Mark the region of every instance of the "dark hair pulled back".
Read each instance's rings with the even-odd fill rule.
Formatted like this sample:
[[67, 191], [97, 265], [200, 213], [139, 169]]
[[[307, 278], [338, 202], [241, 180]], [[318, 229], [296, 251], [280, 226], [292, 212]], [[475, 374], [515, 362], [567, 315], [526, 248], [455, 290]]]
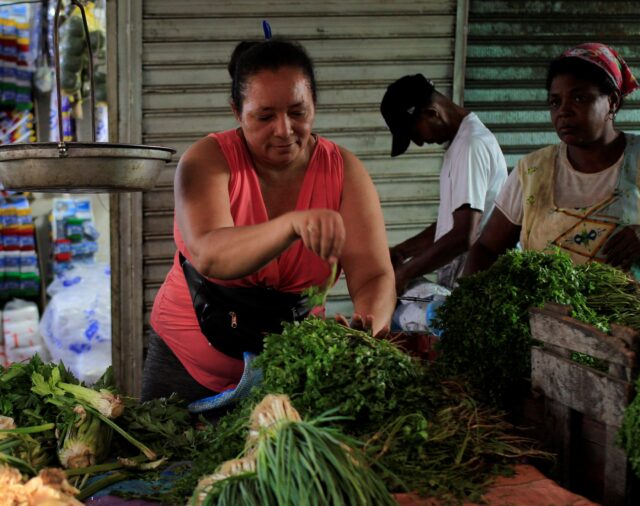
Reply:
[[[591, 83], [598, 87], [602, 95], [610, 95], [619, 91], [616, 85], [603, 69], [594, 64], [580, 58], [574, 57], [561, 57], [552, 61], [547, 72], [546, 85], [546, 89], [549, 93], [553, 79], [559, 75], [571, 75], [578, 79]], [[622, 106], [622, 98], [619, 105]]]
[[232, 79], [231, 94], [232, 101], [238, 111], [242, 110], [243, 101], [246, 84], [250, 77], [262, 70], [277, 70], [283, 67], [292, 67], [300, 69], [308, 79], [314, 104], [316, 103], [317, 93], [315, 75], [312, 61], [302, 46], [296, 42], [281, 38], [276, 37], [263, 41], [244, 41], [239, 43], [232, 53], [228, 67], [228, 71]]

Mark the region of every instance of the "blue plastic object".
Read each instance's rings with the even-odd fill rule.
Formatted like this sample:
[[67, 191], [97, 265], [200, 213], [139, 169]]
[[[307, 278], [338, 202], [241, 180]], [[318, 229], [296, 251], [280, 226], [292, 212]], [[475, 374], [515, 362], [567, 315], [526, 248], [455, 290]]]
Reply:
[[437, 311], [440, 306], [446, 301], [446, 297], [439, 296], [435, 296], [434, 301], [429, 303], [426, 309], [426, 323], [429, 330], [432, 334], [438, 337], [442, 337], [443, 331], [435, 326], [433, 322], [437, 315]]
[[244, 370], [241, 378], [235, 389], [227, 390], [219, 394], [192, 402], [187, 407], [188, 411], [192, 413], [199, 413], [228, 406], [248, 396], [252, 388], [258, 385], [262, 381], [263, 375], [262, 369], [253, 368], [252, 363], [257, 355], [247, 352], [243, 353], [244, 363]]
[[263, 30], [265, 39], [268, 40], [272, 38], [272, 33], [270, 25], [266, 20], [263, 20], [262, 23]]

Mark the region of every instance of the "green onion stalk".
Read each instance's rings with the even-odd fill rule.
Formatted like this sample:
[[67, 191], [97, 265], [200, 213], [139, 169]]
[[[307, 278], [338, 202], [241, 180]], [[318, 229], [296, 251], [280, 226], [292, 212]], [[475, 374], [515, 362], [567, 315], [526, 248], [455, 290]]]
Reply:
[[215, 473], [200, 480], [191, 500], [191, 506], [222, 506], [242, 504], [248, 506], [268, 505], [289, 506], [327, 506], [336, 504], [392, 506], [396, 503], [381, 480], [370, 467], [363, 453], [355, 448], [358, 443], [334, 429], [321, 426], [325, 421], [322, 416], [312, 421], [303, 421], [284, 395], [267, 395], [255, 409], [251, 417], [250, 433], [244, 453], [240, 458], [225, 462]]

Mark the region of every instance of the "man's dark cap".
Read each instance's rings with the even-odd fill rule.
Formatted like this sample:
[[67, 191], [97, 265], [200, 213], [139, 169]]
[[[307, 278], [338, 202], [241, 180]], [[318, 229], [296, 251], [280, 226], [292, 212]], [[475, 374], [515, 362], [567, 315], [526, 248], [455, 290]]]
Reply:
[[422, 106], [431, 102], [434, 87], [433, 83], [421, 74], [417, 74], [403, 77], [389, 85], [381, 103], [380, 110], [392, 134], [392, 145], [391, 156], [395, 157], [405, 152], [411, 141], [411, 135], [417, 114]]

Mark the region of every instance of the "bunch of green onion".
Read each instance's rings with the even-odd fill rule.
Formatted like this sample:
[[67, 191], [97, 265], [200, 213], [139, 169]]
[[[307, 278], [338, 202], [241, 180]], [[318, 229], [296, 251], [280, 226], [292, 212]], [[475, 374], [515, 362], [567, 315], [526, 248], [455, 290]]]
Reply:
[[191, 506], [227, 506], [242, 504], [248, 506], [324, 506], [335, 505], [366, 506], [370, 505], [389, 506], [396, 504], [383, 483], [370, 467], [363, 454], [354, 447], [355, 441], [332, 429], [320, 425], [332, 420], [324, 416], [312, 421], [303, 421], [286, 396], [269, 394], [254, 410], [251, 419], [250, 433], [244, 453], [240, 458], [224, 463], [214, 474], [201, 479], [191, 499]]

